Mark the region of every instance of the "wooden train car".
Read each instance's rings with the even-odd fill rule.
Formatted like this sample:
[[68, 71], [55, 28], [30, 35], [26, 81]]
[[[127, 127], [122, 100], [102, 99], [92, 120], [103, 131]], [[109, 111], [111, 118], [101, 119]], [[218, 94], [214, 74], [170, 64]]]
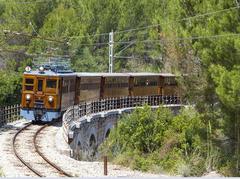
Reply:
[[77, 97], [76, 104], [85, 101], [89, 101], [98, 99], [118, 97], [131, 96], [138, 96], [161, 95], [173, 95], [178, 96], [179, 92], [175, 78], [174, 74], [166, 73], [77, 73], [77, 88], [76, 99]]
[[50, 70], [42, 70], [25, 72], [23, 76], [21, 112], [21, 116], [28, 120], [33, 121], [39, 120], [42, 121], [51, 121], [54, 119], [61, 117], [62, 113], [70, 106], [84, 102], [89, 101], [107, 98], [115, 98], [129, 96], [142, 96], [165, 95], [172, 95], [179, 96], [179, 93], [176, 81], [174, 75], [166, 73], [72, 73], [74, 72], [64, 73], [54, 72]]
[[21, 110], [20, 114], [26, 119], [32, 121], [32, 120], [51, 121], [61, 116], [62, 112], [66, 110], [69, 106], [74, 105], [75, 92], [75, 88], [76, 74], [72, 73], [67, 74], [55, 73], [51, 71], [46, 71], [42, 72], [38, 71], [33, 71], [31, 72], [25, 72], [23, 78], [22, 89]]

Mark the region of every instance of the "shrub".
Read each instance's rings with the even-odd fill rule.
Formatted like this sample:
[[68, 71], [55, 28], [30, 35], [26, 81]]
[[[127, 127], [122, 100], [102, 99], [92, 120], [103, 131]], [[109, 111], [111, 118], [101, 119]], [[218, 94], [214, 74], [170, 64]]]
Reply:
[[175, 175], [192, 176], [200, 176], [205, 170], [206, 147], [203, 138], [205, 132], [205, 124], [202, 122], [200, 114], [196, 112], [193, 108], [186, 108], [181, 110], [179, 115], [173, 116], [172, 112], [167, 108], [161, 106], [156, 111], [152, 111], [149, 106], [145, 106], [142, 108], [137, 108], [132, 114], [124, 115], [120, 120], [117, 127], [111, 133], [108, 139], [100, 146], [100, 153], [107, 155], [113, 162], [136, 169], [144, 171], [152, 171], [157, 172], [165, 170], [167, 172]]

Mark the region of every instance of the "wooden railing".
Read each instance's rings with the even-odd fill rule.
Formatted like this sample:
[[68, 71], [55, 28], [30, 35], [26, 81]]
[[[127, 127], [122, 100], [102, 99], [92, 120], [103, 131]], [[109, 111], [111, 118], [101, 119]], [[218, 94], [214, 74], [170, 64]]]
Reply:
[[15, 121], [20, 119], [20, 105], [18, 104], [15, 105], [7, 106], [0, 107], [0, 127], [7, 123]]

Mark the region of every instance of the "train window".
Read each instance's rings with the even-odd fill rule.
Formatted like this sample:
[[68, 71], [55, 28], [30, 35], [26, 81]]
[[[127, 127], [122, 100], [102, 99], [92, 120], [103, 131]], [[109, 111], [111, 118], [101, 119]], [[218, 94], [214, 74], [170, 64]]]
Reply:
[[42, 91], [43, 89], [43, 80], [38, 80], [38, 91]]
[[122, 83], [121, 82], [120, 87], [125, 88], [129, 87], [129, 84], [127, 83]]
[[57, 80], [50, 79], [48, 80], [47, 81], [46, 87], [49, 88], [56, 88], [57, 84]]
[[135, 79], [134, 84], [134, 86], [157, 86], [157, 81], [156, 81], [153, 79], [150, 80], [146, 79]]
[[29, 91], [33, 91], [33, 86], [31, 86], [25, 85], [25, 90]]
[[167, 85], [176, 85], [177, 83], [175, 79], [175, 78], [170, 77], [166, 77], [164, 80], [164, 83]]
[[26, 78], [25, 81], [26, 84], [33, 84], [34, 83], [34, 79], [32, 79]]
[[128, 87], [128, 83], [108, 83], [110, 84], [106, 84], [105, 87], [108, 88], [127, 88]]
[[25, 90], [29, 91], [33, 91], [34, 85], [34, 79], [28, 78], [27, 78], [25, 80]]
[[75, 87], [74, 80], [72, 78], [70, 81], [70, 92], [71, 92], [75, 91]]
[[64, 80], [63, 83], [62, 89], [62, 93], [68, 93], [69, 91], [68, 87], [69, 85], [69, 80]]
[[148, 85], [151, 86], [157, 86], [157, 81], [152, 81], [148, 82]]
[[92, 90], [99, 89], [99, 84], [97, 83], [84, 83], [86, 84], [81, 84], [80, 86], [80, 90]]
[[68, 93], [68, 86], [63, 86], [62, 89], [62, 93]]

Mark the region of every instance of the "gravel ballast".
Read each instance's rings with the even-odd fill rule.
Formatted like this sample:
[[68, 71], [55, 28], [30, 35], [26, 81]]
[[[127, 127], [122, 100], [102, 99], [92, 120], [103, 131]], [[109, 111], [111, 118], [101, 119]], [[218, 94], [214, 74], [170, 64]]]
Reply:
[[[78, 161], [74, 159], [73, 159], [66, 155], [69, 152], [61, 152], [67, 148], [68, 147], [64, 143], [61, 131], [59, 127], [55, 126], [52, 126], [47, 128], [40, 134], [45, 136], [45, 138], [41, 137], [41, 144], [42, 150], [44, 153], [48, 158], [67, 172], [68, 172], [75, 176], [104, 176], [103, 173], [103, 162], [96, 162]], [[163, 175], [158, 175], [149, 173], [145, 173], [137, 171], [134, 171], [127, 168], [116, 165], [111, 165], [113, 164], [108, 163], [108, 175], [111, 176], [145, 176], [152, 177], [165, 176]], [[65, 149], [61, 150], [59, 149], [59, 146], [61, 146]], [[47, 149], [51, 149], [52, 150], [47, 150]], [[53, 140], [55, 137], [55, 141]], [[49, 151], [48, 153], [45, 151]], [[60, 154], [63, 153], [65, 154]]]
[[[61, 133], [61, 127], [57, 125], [54, 126], [50, 126], [44, 129], [39, 135], [37, 140], [41, 151], [49, 160], [53, 162], [60, 167], [65, 171], [75, 176], [84, 176], [88, 177], [95, 176], [103, 176], [103, 162], [96, 162], [78, 161], [67, 156], [66, 153], [64, 155], [59, 148], [67, 148], [67, 145], [63, 141]], [[28, 123], [24, 120], [20, 120], [15, 122], [8, 124], [1, 128], [0, 129], [0, 167], [6, 177], [13, 177], [34, 176], [14, 155], [12, 148], [12, 139], [16, 131]], [[143, 176], [154, 177], [165, 176], [163, 175], [159, 175], [130, 170], [130, 169], [108, 163], [108, 176]]]
[[[45, 128], [39, 135], [37, 140], [41, 152], [51, 161], [60, 167], [65, 171], [74, 176], [87, 177], [92, 177], [96, 176], [100, 177], [104, 176], [103, 173], [103, 162], [96, 162], [78, 161], [69, 157], [69, 149], [67, 144], [63, 140], [61, 128], [59, 125], [56, 125]], [[12, 140], [15, 133], [27, 123], [25, 120], [21, 120], [8, 124], [0, 128], [0, 170], [4, 175], [6, 177], [15, 177], [34, 176], [15, 156], [12, 149]], [[127, 177], [136, 177], [140, 176], [145, 177], [168, 177], [168, 175], [158, 174], [145, 173], [138, 171], [134, 171], [124, 167], [108, 163], [108, 176]], [[221, 176], [216, 172], [205, 173], [203, 177]]]

